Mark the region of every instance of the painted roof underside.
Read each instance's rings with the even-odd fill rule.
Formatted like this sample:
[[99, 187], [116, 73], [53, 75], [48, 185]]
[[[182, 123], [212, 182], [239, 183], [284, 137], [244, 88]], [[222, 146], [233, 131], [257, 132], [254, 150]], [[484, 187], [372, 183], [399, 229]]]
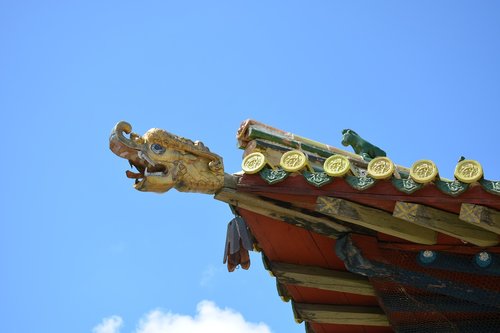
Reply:
[[[245, 221], [262, 252], [264, 263], [276, 278], [278, 293], [285, 300], [291, 300], [295, 319], [306, 322], [306, 332], [417, 332], [421, 331], [466, 332], [473, 325], [483, 331], [497, 330], [500, 326], [500, 278], [498, 237], [500, 233], [500, 198], [496, 182], [481, 179], [470, 183], [437, 179], [424, 184], [417, 183], [418, 188], [407, 191], [401, 189], [401, 182], [410, 178], [408, 168], [397, 166], [393, 175], [386, 179], [372, 179], [370, 186], [359, 186], [360, 179], [368, 177], [365, 172], [368, 163], [356, 155], [248, 120], [238, 131], [238, 141], [246, 156], [257, 151], [266, 156], [268, 164], [259, 173], [239, 175], [235, 190], [239, 194], [231, 202]], [[346, 156], [355, 168], [341, 178], [324, 175], [321, 165], [328, 157], [336, 154]], [[303, 151], [311, 166], [295, 172], [286, 172], [280, 168], [279, 159], [288, 150]], [[442, 189], [450, 183], [463, 187], [457, 191]], [[276, 182], [269, 172], [281, 173], [282, 179]], [[311, 180], [311, 174], [324, 179], [318, 183]], [[441, 289], [436, 287], [437, 281], [443, 282]]]

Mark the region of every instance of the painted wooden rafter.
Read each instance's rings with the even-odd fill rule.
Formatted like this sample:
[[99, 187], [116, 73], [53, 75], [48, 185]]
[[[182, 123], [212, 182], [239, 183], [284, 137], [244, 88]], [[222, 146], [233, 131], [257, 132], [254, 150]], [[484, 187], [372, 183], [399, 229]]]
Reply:
[[375, 292], [373, 287], [365, 277], [345, 271], [339, 271], [312, 266], [297, 265], [293, 264], [276, 262], [270, 262], [270, 268], [273, 274], [281, 284], [294, 285], [331, 291], [343, 292], [360, 295], [375, 296]]
[[463, 221], [470, 223], [476, 226], [495, 233], [500, 235], [500, 212], [498, 211], [484, 206], [467, 203], [462, 203], [459, 218]]
[[400, 220], [388, 213], [374, 208], [368, 207], [342, 199], [325, 196], [318, 196], [316, 203], [316, 211], [331, 217], [390, 235], [416, 243], [431, 245], [436, 243], [437, 236], [436, 232], [420, 226], [405, 224]]
[[498, 235], [473, 225], [466, 223], [459, 219], [458, 215], [442, 211], [434, 208], [419, 204], [404, 202], [397, 202], [393, 213], [394, 217], [404, 220], [413, 224], [434, 230], [462, 240], [475, 245], [483, 247], [493, 246], [498, 244]]
[[215, 199], [228, 203], [231, 205], [238, 207], [278, 220], [322, 234], [332, 238], [335, 238], [342, 233], [349, 232], [349, 228], [340, 224], [329, 218], [325, 217], [316, 217], [291, 208], [280, 206], [269, 200], [265, 200], [257, 196], [246, 193], [242, 193], [230, 188], [225, 187], [215, 195]]
[[353, 306], [346, 306], [322, 304], [316, 304], [294, 303], [293, 306], [298, 321], [305, 321], [314, 323], [347, 325], [376, 326], [386, 327], [390, 326], [387, 316], [384, 313], [379, 307]]

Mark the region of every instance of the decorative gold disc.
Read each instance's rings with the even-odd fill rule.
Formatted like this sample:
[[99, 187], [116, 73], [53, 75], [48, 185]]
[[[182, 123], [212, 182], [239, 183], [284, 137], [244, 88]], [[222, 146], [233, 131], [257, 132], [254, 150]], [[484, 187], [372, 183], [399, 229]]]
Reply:
[[265, 157], [262, 153], [258, 152], [255, 152], [248, 155], [243, 159], [242, 164], [242, 170], [247, 174], [253, 174], [257, 173], [263, 169], [263, 168], [267, 163], [267, 161]]
[[483, 177], [483, 172], [482, 167], [480, 163], [474, 160], [462, 160], [456, 166], [454, 174], [457, 179], [465, 183], [472, 183], [477, 181]]
[[347, 157], [340, 155], [333, 155], [324, 161], [323, 168], [326, 174], [333, 177], [341, 177], [345, 175], [350, 169], [350, 163]]
[[413, 180], [418, 183], [422, 183], [422, 184], [430, 182], [434, 180], [438, 173], [438, 170], [434, 162], [430, 160], [420, 160], [415, 162], [412, 166], [410, 170], [410, 175]]
[[303, 152], [297, 150], [293, 150], [287, 152], [282, 155], [280, 162], [281, 167], [286, 171], [291, 172], [295, 172], [300, 170], [306, 166], [308, 162], [307, 158]]
[[369, 162], [367, 169], [368, 174], [375, 179], [385, 179], [391, 177], [395, 169], [393, 162], [389, 158], [385, 157], [376, 157]]

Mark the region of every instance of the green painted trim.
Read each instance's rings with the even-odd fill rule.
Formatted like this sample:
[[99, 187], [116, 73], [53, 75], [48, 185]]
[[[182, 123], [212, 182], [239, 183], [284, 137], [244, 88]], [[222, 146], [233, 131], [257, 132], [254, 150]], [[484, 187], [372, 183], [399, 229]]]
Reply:
[[334, 154], [331, 154], [333, 153], [324, 150], [318, 147], [304, 143], [301, 144], [302, 149], [316, 154], [322, 157], [327, 158]]
[[284, 134], [275, 134], [270, 132], [264, 128], [259, 128], [259, 125], [254, 124], [248, 127], [248, 131], [245, 139], [249, 141], [256, 140], [265, 140], [269, 142], [285, 146], [291, 149], [297, 149], [317, 155], [320, 157], [327, 158], [334, 154], [339, 153], [352, 159], [354, 163], [358, 163], [365, 164], [366, 162], [357, 154], [353, 153], [329, 146], [325, 144], [296, 135], [291, 135], [288, 137]]
[[318, 172], [312, 173], [304, 170], [303, 175], [307, 182], [317, 187], [320, 187], [325, 185], [333, 181], [334, 178], [329, 176], [324, 172]]
[[[451, 196], [457, 196], [465, 192], [471, 185], [457, 180], [451, 181], [439, 180], [435, 180], [433, 184], [442, 192]], [[402, 193], [411, 194], [423, 188], [426, 185], [417, 183], [410, 178], [397, 179], [392, 176], [391, 181], [394, 187]], [[357, 190], [363, 191], [373, 186], [378, 181], [370, 176], [357, 176], [347, 175], [343, 177], [350, 186]], [[334, 181], [335, 177], [328, 176], [325, 172], [315, 172], [303, 171], [302, 175], [308, 183], [318, 188], [328, 184]], [[258, 173], [270, 185], [278, 183], [286, 179], [290, 173], [280, 168], [273, 169], [266, 167]], [[500, 181], [493, 181], [481, 179], [479, 182], [482, 188], [488, 192], [500, 196]]]
[[392, 181], [392, 183], [396, 188], [398, 190], [402, 192], [407, 194], [411, 194], [420, 189], [425, 185], [417, 183], [411, 178], [407, 178], [397, 179], [393, 177], [391, 181]]
[[[447, 180], [435, 179], [434, 184], [441, 192], [454, 197], [463, 193], [469, 189], [470, 184], [464, 183], [458, 180], [450, 181]], [[321, 170], [316, 170], [319, 168], [314, 168], [315, 172], [306, 171], [302, 171], [302, 175], [308, 183], [318, 188], [328, 184], [334, 181], [335, 177], [329, 176]], [[283, 181], [291, 174], [280, 167], [273, 169], [266, 165], [259, 173], [262, 179], [271, 185]], [[409, 177], [398, 179], [392, 176], [391, 181], [394, 187], [399, 191], [407, 194], [411, 194], [423, 188], [426, 185], [418, 183]], [[347, 175], [343, 177], [350, 186], [357, 190], [363, 191], [369, 188], [375, 184], [377, 180], [369, 176], [359, 176]], [[485, 191], [500, 196], [500, 181], [494, 181], [482, 179], [478, 182]]]
[[278, 183], [282, 181], [288, 177], [289, 173], [284, 170], [280, 168], [274, 169], [272, 169], [268, 167], [264, 167], [259, 173], [261, 177], [262, 178], [269, 184], [273, 184]]
[[446, 194], [453, 196], [457, 196], [463, 193], [469, 188], [469, 184], [464, 183], [459, 181], [460, 180], [449, 181], [435, 180], [435, 186], [441, 191]]
[[258, 129], [254, 127], [250, 126], [248, 130], [247, 138], [251, 140], [254, 139], [261, 139], [284, 145], [291, 148], [296, 149], [300, 148], [301, 144], [297, 141], [293, 140], [289, 140], [284, 138], [280, 136], [274, 135], [265, 131]]
[[483, 189], [490, 193], [497, 195], [500, 195], [500, 181], [493, 181], [482, 179], [479, 182]]
[[375, 184], [376, 180], [373, 178], [369, 176], [359, 177], [348, 175], [344, 177], [345, 181], [352, 187], [358, 190], [364, 190], [369, 188]]
[[[263, 152], [267, 149], [269, 149], [284, 153], [291, 150], [290, 148], [282, 145], [264, 140], [259, 139], [255, 139], [253, 140], [256, 144], [256, 148], [261, 149]], [[317, 154], [314, 154], [310, 152], [305, 152], [308, 158], [309, 162], [316, 163], [320, 165], [322, 165], [326, 159], [326, 158], [322, 157]], [[314, 168], [314, 164], [311, 166]], [[321, 171], [323, 170], [318, 170]]]

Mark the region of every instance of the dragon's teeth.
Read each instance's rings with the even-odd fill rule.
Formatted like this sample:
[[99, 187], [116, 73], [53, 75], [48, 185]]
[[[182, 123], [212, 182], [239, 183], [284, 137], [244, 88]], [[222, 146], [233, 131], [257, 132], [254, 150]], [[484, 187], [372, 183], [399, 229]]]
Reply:
[[143, 160], [145, 160], [150, 164], [154, 166], [156, 163], [153, 161], [145, 154], [141, 151], [138, 152], [138, 157]]
[[149, 172], [146, 167], [144, 173], [145, 176], [163, 176], [164, 174], [164, 173], [160, 171], [158, 172]]

